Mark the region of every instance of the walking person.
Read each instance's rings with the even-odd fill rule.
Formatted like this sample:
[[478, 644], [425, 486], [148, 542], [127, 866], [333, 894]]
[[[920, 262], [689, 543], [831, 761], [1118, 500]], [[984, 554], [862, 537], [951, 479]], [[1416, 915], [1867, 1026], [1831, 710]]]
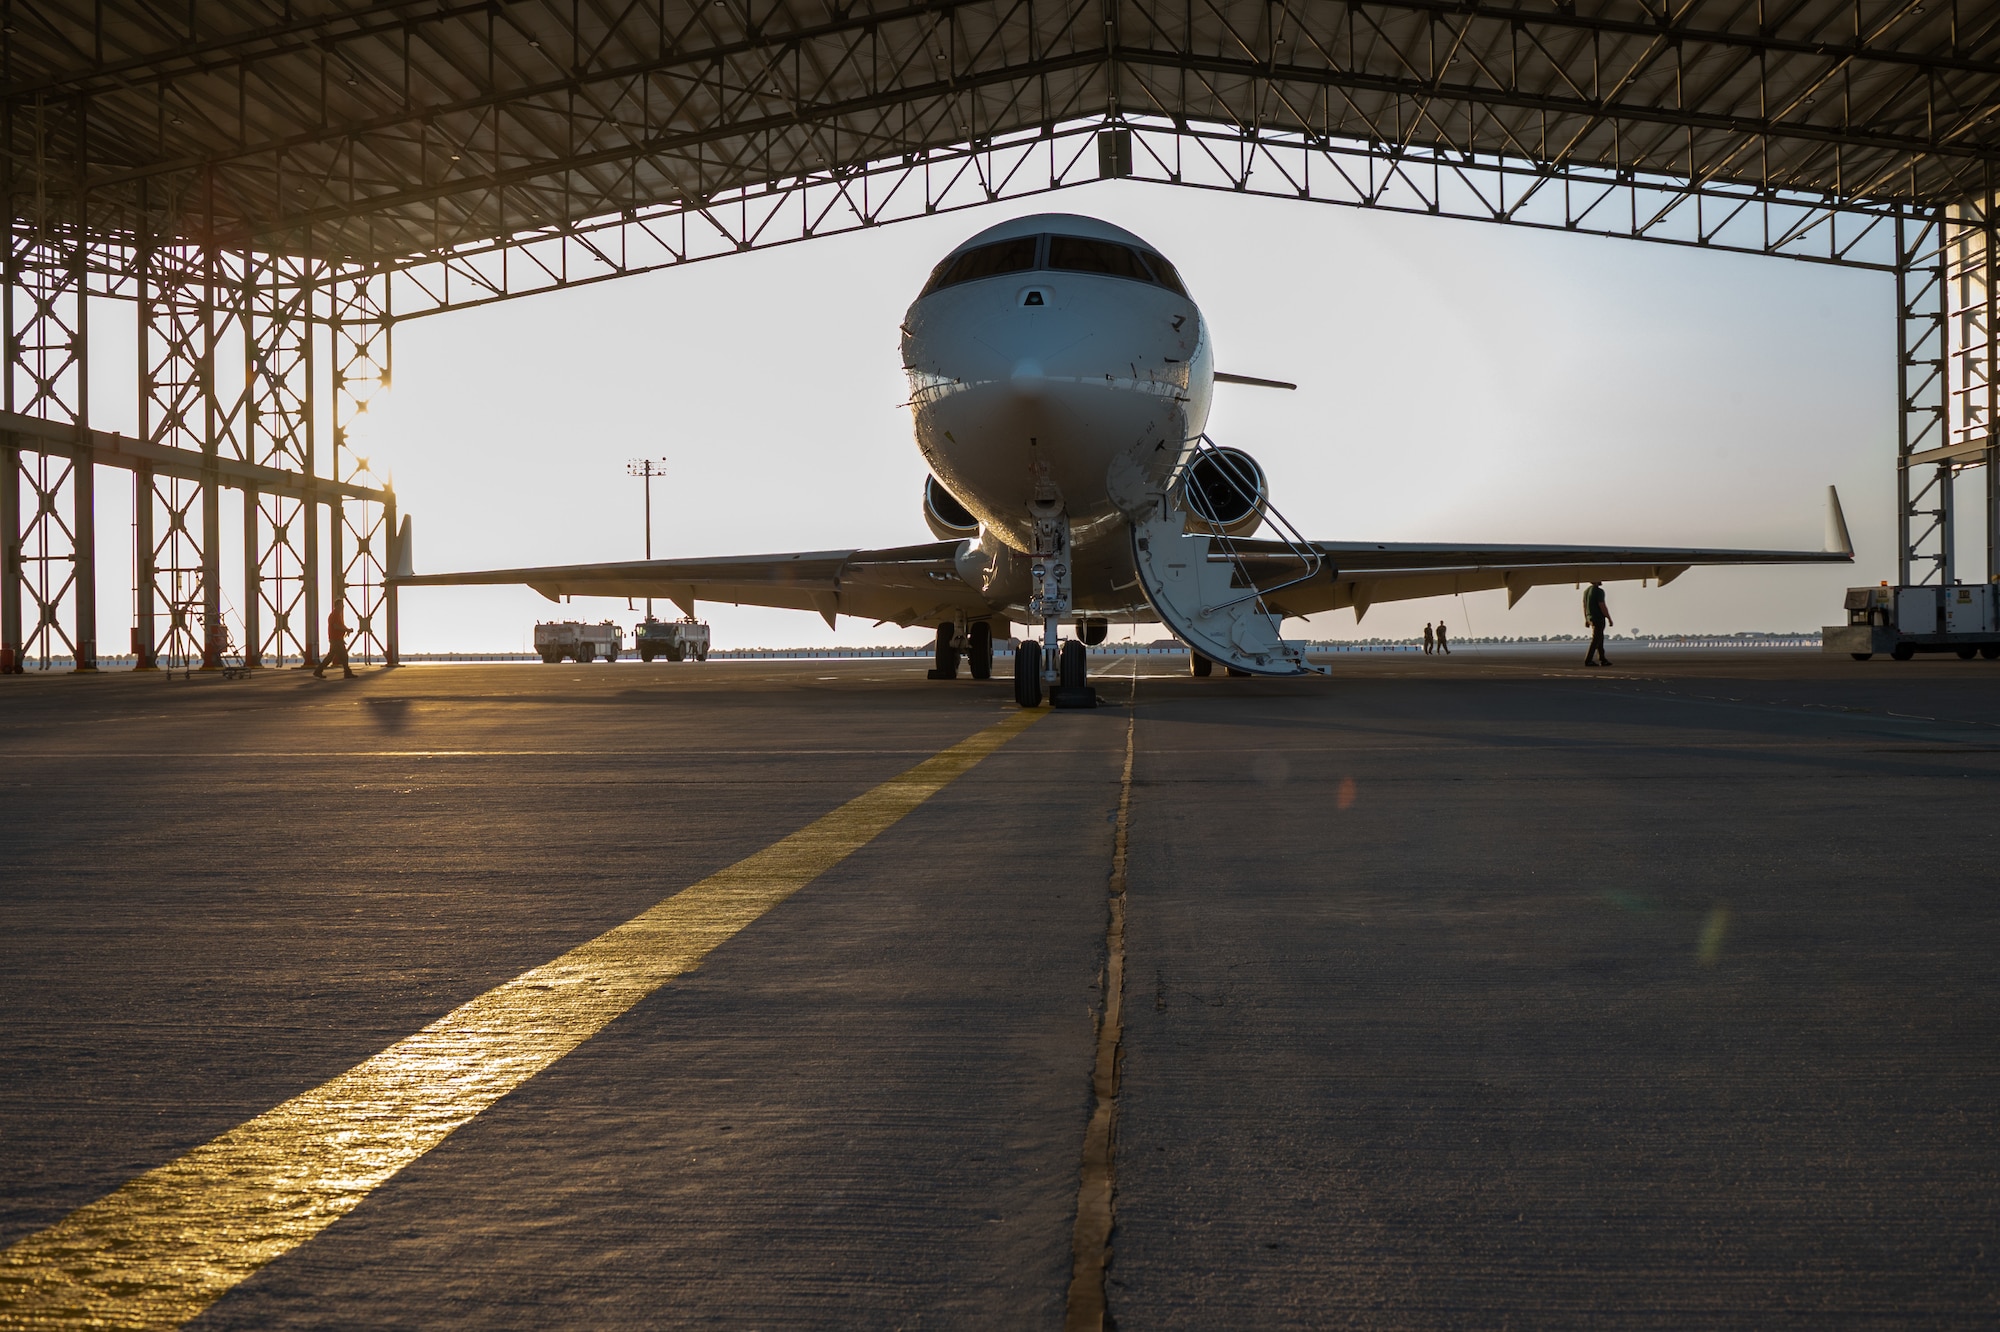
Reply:
[[1584, 594], [1583, 603], [1585, 621], [1591, 630], [1591, 638], [1585, 661], [1586, 666], [1610, 666], [1604, 650], [1604, 630], [1613, 623], [1609, 611], [1605, 593], [1600, 582], [1593, 581]]
[[1423, 633], [1423, 650], [1426, 655], [1431, 655], [1433, 651], [1433, 633], [1432, 626], [1426, 621]]
[[320, 664], [313, 671], [314, 677], [324, 679], [326, 670], [337, 663], [344, 673], [344, 678], [354, 678], [347, 652], [347, 631], [341, 606], [337, 601], [327, 616], [327, 628], [328, 646]]
[[1448, 644], [1447, 627], [1444, 621], [1440, 620], [1436, 626], [1435, 635], [1438, 653], [1449, 656], [1450, 650]]

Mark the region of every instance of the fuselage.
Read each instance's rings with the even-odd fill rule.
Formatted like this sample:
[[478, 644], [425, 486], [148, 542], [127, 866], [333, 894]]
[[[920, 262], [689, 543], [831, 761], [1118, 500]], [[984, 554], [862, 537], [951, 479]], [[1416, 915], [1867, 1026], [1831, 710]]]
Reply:
[[981, 530], [970, 556], [984, 565], [991, 594], [1010, 602], [1023, 574], [1016, 566], [1032, 540], [1031, 502], [1054, 496], [1068, 516], [1077, 558], [1077, 608], [1113, 613], [1143, 606], [1107, 474], [1121, 454], [1163, 480], [1204, 429], [1213, 388], [1213, 353], [1201, 312], [1165, 259], [1137, 235], [1092, 218], [1057, 214], [1016, 219], [981, 232], [947, 255], [905, 317], [902, 346], [918, 446], [933, 474], [978, 520]]

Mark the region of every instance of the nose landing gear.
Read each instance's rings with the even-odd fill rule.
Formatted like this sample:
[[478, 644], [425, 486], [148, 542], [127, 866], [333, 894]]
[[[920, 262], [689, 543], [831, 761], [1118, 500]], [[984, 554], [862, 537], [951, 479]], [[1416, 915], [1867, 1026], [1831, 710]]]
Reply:
[[1096, 692], [1087, 683], [1087, 650], [1081, 641], [1058, 642], [1061, 618], [1072, 608], [1070, 533], [1066, 512], [1053, 500], [1040, 499], [1030, 506], [1034, 519], [1034, 592], [1029, 609], [1042, 620], [1043, 643], [1032, 645], [1036, 669], [1032, 700], [1022, 681], [1023, 661], [1030, 643], [1024, 642], [1016, 658], [1016, 699], [1024, 708], [1039, 705], [1042, 684], [1049, 684], [1049, 702], [1056, 708], [1093, 708], [1097, 705]]

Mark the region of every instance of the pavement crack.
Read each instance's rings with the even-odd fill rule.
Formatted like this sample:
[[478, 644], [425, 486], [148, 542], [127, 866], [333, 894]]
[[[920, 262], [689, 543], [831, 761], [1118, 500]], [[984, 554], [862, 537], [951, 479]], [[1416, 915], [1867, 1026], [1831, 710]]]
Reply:
[[[1112, 1325], [1107, 1311], [1106, 1274], [1112, 1258], [1110, 1243], [1115, 1220], [1115, 1165], [1118, 1094], [1122, 1057], [1122, 1012], [1125, 965], [1124, 930], [1136, 711], [1130, 713], [1114, 833], [1112, 864], [1107, 887], [1106, 954], [1103, 1011], [1098, 1026], [1093, 1080], [1094, 1108], [1085, 1133], [1072, 1242], [1072, 1275], [1065, 1316], [1065, 1332], [1098, 1332]], [[1136, 664], [1131, 688], [1136, 697]]]

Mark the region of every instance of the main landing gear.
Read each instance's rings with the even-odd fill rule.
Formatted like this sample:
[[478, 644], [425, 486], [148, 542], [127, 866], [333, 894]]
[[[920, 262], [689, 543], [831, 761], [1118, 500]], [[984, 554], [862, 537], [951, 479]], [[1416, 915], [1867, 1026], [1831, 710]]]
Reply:
[[934, 666], [928, 673], [927, 679], [936, 680], [953, 680], [957, 678], [960, 661], [960, 652], [956, 637], [956, 625], [950, 622], [937, 624], [934, 655]]
[[989, 622], [979, 621], [970, 625], [961, 639], [956, 623], [946, 622], [937, 625], [934, 654], [934, 665], [927, 677], [933, 680], [952, 680], [957, 678], [960, 663], [963, 656], [973, 680], [989, 680], [992, 672], [993, 644], [992, 626]]
[[971, 677], [975, 680], [990, 680], [992, 672], [993, 646], [992, 625], [982, 621], [973, 624], [969, 629], [967, 654]]
[[[1213, 660], [1194, 649], [1189, 648], [1189, 659], [1191, 675], [1198, 678], [1206, 678], [1211, 676], [1216, 664]], [[1224, 672], [1227, 677], [1236, 678], [1248, 678], [1251, 673], [1234, 666], [1224, 666]]]

